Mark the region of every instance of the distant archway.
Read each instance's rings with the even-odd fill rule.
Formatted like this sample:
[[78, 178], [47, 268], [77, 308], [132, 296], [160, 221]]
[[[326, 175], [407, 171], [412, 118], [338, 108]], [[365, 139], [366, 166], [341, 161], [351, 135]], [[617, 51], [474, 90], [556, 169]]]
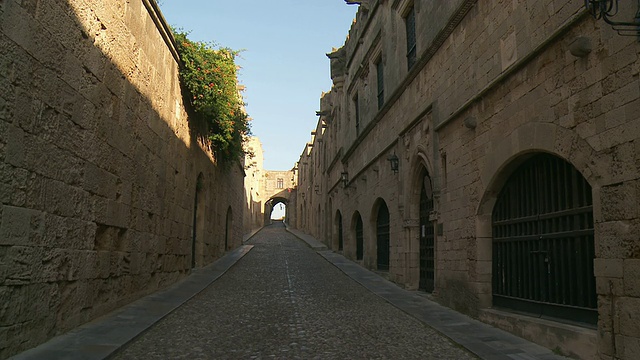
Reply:
[[[288, 199], [283, 197], [274, 197], [265, 202], [264, 209], [264, 223], [269, 224], [273, 220], [281, 220], [286, 221], [286, 215], [288, 203]], [[273, 216], [275, 212], [276, 217]]]

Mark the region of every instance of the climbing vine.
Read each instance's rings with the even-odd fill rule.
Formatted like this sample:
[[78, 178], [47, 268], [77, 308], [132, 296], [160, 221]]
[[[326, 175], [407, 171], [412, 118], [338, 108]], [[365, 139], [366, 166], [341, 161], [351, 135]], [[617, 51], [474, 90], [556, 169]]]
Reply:
[[173, 29], [177, 46], [183, 65], [179, 71], [180, 79], [183, 86], [188, 92], [189, 100], [197, 116], [205, 121], [207, 125], [207, 137], [210, 141], [212, 149], [216, 157], [224, 163], [230, 163], [236, 160], [240, 160], [244, 155], [243, 144], [246, 136], [250, 134], [249, 119], [243, 108], [243, 103], [238, 91], [237, 68], [235, 61], [238, 52], [227, 48], [215, 48], [213, 44], [192, 41], [187, 38], [187, 33]]

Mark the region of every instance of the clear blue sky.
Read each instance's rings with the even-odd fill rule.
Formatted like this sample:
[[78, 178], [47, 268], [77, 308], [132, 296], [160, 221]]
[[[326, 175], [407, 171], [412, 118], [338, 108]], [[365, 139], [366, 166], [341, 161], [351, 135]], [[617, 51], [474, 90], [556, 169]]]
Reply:
[[170, 25], [189, 31], [191, 40], [211, 42], [237, 50], [244, 50], [237, 61], [242, 68], [239, 75], [240, 81], [246, 88], [244, 95], [248, 114], [252, 119], [252, 132], [262, 140], [264, 152], [264, 167], [269, 170], [288, 170], [294, 166], [317, 123], [315, 111], [319, 109], [320, 94], [331, 89], [329, 61], [325, 54], [343, 45], [358, 7], [346, 4], [344, 0], [159, 0], [160, 6], [165, 18]]

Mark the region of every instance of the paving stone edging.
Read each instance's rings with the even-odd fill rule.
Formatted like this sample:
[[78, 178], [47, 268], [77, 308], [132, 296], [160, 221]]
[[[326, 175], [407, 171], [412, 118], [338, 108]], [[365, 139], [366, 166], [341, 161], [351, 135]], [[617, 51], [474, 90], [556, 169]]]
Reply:
[[10, 358], [16, 360], [46, 359], [51, 360], [63, 359], [94, 360], [107, 358], [118, 350], [140, 335], [156, 323], [203, 290], [226, 272], [254, 247], [252, 245], [242, 245], [211, 264], [202, 268], [194, 270], [191, 275], [170, 287], [151, 294], [119, 309], [101, 318], [56, 337], [41, 345]]

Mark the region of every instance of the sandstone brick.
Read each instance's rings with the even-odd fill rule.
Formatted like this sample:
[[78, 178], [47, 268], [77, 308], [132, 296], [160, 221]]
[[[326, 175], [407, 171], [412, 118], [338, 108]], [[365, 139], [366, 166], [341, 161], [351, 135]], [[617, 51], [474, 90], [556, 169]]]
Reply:
[[626, 296], [635, 297], [640, 297], [640, 259], [624, 259], [624, 292]]
[[640, 354], [640, 339], [637, 337], [633, 337], [627, 336], [625, 337], [624, 338], [624, 347], [623, 358], [628, 359], [632, 359], [636, 357]]
[[9, 126], [7, 134], [7, 140], [8, 138], [7, 146], [5, 152], [5, 156], [6, 162], [14, 166], [19, 167], [23, 166], [24, 162], [25, 152], [24, 131], [17, 127], [13, 126]]
[[638, 203], [638, 194], [634, 183], [629, 182], [610, 186], [603, 186], [600, 190], [602, 213], [605, 221], [617, 221], [637, 218], [638, 214], [638, 208], [634, 205]]
[[596, 240], [596, 258], [615, 259], [636, 258], [640, 257], [640, 245], [638, 242], [637, 230], [639, 225], [637, 221], [610, 221], [595, 224]]
[[596, 293], [600, 295], [605, 295], [624, 296], [624, 278], [618, 278], [612, 277], [596, 276]]
[[115, 199], [116, 195], [116, 186], [117, 180], [116, 176], [108, 172], [89, 162], [85, 163], [83, 189], [93, 194], [99, 195], [108, 199]]
[[24, 208], [8, 206], [3, 206], [2, 217], [2, 221], [0, 224], [0, 245], [15, 245], [28, 246], [33, 244], [34, 237], [42, 234], [44, 230], [44, 220], [42, 212]]
[[624, 273], [623, 268], [624, 263], [622, 259], [600, 259], [596, 258], [594, 261], [594, 273], [596, 277], [622, 278]]
[[637, 334], [640, 334], [640, 312], [637, 310], [640, 309], [640, 298], [625, 297], [618, 300], [616, 306], [618, 310], [620, 325], [620, 334], [631, 337], [637, 337]]

